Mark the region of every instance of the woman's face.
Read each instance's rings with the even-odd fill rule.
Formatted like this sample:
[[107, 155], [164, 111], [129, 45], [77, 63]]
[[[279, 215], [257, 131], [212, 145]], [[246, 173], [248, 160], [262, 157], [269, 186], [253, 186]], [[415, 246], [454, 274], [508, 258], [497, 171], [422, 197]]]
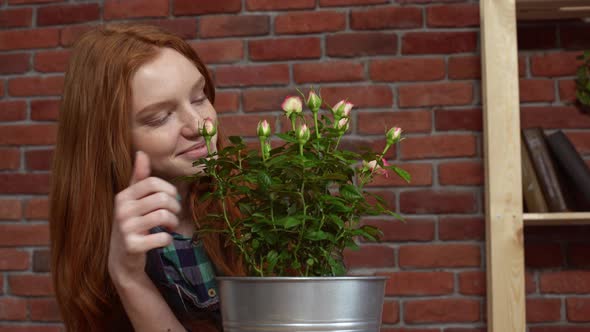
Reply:
[[[195, 174], [200, 169], [192, 166], [193, 161], [207, 155], [205, 141], [199, 132], [206, 117], [216, 121], [216, 111], [204, 93], [205, 79], [194, 64], [178, 52], [169, 48], [162, 48], [158, 56], [153, 60], [141, 66], [131, 79], [132, 101], [132, 146], [133, 152], [140, 150], [146, 153], [150, 158], [151, 174], [165, 179], [169, 179], [178, 176]], [[216, 151], [217, 134], [211, 141], [212, 151]]]

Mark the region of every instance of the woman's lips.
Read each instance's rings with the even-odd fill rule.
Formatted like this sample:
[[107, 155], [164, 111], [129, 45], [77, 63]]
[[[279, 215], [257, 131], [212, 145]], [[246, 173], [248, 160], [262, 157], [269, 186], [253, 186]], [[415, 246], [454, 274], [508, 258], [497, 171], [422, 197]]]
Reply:
[[192, 159], [196, 159], [207, 155], [207, 148], [205, 144], [200, 147], [195, 148], [187, 151], [179, 155], [181, 157]]

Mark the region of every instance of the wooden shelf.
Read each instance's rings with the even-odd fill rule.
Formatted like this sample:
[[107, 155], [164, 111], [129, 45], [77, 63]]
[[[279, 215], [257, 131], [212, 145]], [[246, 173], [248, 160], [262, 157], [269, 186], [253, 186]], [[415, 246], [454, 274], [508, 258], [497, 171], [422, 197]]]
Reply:
[[590, 18], [590, 0], [516, 0], [516, 6], [517, 16], [518, 20], [556, 20], [569, 19]]
[[555, 226], [578, 225], [590, 225], [590, 212], [566, 212], [562, 213], [523, 213], [523, 221], [525, 226], [532, 226], [551, 225]]

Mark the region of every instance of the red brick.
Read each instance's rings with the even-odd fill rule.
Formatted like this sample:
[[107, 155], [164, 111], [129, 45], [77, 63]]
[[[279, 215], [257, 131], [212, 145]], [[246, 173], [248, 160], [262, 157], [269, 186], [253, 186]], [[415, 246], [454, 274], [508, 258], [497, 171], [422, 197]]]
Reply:
[[225, 15], [221, 16], [211, 16], [199, 18], [199, 36], [202, 38], [224, 37], [235, 36], [255, 36], [268, 34], [270, 30], [270, 26], [269, 17], [266, 15]]
[[534, 76], [548, 77], [569, 76], [575, 75], [578, 67], [583, 61], [576, 59], [582, 53], [578, 52], [559, 52], [555, 53], [534, 55], [531, 58], [531, 74]]
[[383, 305], [382, 314], [382, 322], [386, 324], [394, 324], [398, 322], [399, 322], [399, 302], [393, 301], [385, 301]]
[[13, 270], [24, 270], [29, 269], [29, 263], [30, 259], [29, 252], [12, 249], [0, 249], [0, 270], [4, 271]]
[[230, 112], [238, 112], [240, 105], [240, 93], [236, 91], [216, 91], [216, 96], [214, 106], [216, 111], [221, 113]]
[[447, 299], [423, 300], [416, 300], [406, 301], [404, 305], [404, 321], [409, 324], [424, 323], [439, 323], [462, 322], [475, 322], [480, 320], [480, 301], [469, 299], [455, 299], [449, 298]]
[[22, 210], [21, 201], [16, 199], [0, 199], [0, 220], [18, 220], [22, 218]]
[[29, 69], [29, 65], [30, 55], [25, 53], [13, 53], [11, 54], [0, 54], [0, 74], [18, 74], [27, 72]]
[[[141, 0], [127, 0], [123, 1], [119, 0], [107, 0], [104, 4], [104, 20], [111, 20], [132, 18], [145, 17], [167, 17], [169, 13], [169, 0], [154, 0], [149, 2], [149, 5], [146, 5], [146, 2]], [[180, 0], [174, 1], [177, 5], [180, 1]]]
[[344, 13], [327, 11], [322, 11], [320, 12], [302, 12], [282, 14], [277, 16], [274, 21], [274, 32], [277, 34], [301, 34], [310, 33], [331, 32], [343, 30], [346, 28], [346, 18]]
[[468, 271], [464, 272], [459, 272], [459, 293], [465, 295], [482, 295], [482, 296], [486, 294], [486, 277], [484, 272], [478, 271]]
[[49, 244], [49, 229], [47, 224], [29, 224], [25, 225], [21, 224], [13, 224], [9, 225], [5, 224], [0, 224], [0, 244], [3, 246], [40, 246]]
[[3, 80], [0, 80], [0, 96], [4, 96], [4, 85], [5, 85]]
[[244, 49], [243, 42], [239, 40], [217, 40], [213, 41], [200, 41], [191, 43], [192, 48], [196, 51], [199, 56], [205, 64], [220, 63], [230, 63], [242, 60], [244, 56]]
[[562, 262], [564, 261], [561, 251], [561, 247], [559, 243], [526, 243], [525, 248], [525, 266], [531, 268], [556, 268], [562, 266]]
[[49, 174], [30, 174], [0, 173], [0, 194], [46, 194], [49, 190]]
[[20, 152], [18, 149], [10, 148], [0, 148], [0, 170], [15, 170], [20, 168]]
[[404, 221], [394, 220], [364, 220], [362, 224], [372, 225], [378, 227], [384, 234], [381, 239], [381, 241], [388, 242], [414, 241], [419, 241], [424, 242], [433, 240], [435, 235], [435, 226], [433, 220], [429, 219], [408, 218]]
[[280, 110], [280, 106], [286, 96], [295, 94], [292, 89], [284, 88], [278, 88], [274, 89], [248, 89], [243, 91], [243, 111], [248, 112], [275, 111]]
[[[339, 147], [343, 150], [348, 150], [357, 153], [361, 154], [368, 149], [372, 151], [383, 151], [385, 147], [386, 143], [384, 139], [379, 137], [354, 136], [350, 135], [345, 135], [340, 142]], [[389, 159], [396, 159], [396, 146], [394, 145], [385, 153], [384, 158]], [[320, 112], [320, 116], [324, 115], [331, 119], [331, 115]]]
[[457, 82], [451, 83], [439, 83], [406, 85], [398, 87], [399, 97], [399, 107], [405, 107], [433, 106], [440, 105], [464, 105], [473, 103], [473, 87], [471, 83]]
[[395, 165], [410, 173], [411, 175], [411, 179], [409, 183], [404, 180], [393, 171], [389, 171], [389, 177], [385, 177], [384, 175], [376, 175], [372, 182], [368, 183], [366, 187], [399, 187], [432, 186], [432, 165], [423, 163], [417, 164], [401, 164], [395, 163]]
[[36, 272], [50, 272], [50, 261], [51, 259], [49, 250], [35, 250], [33, 254], [33, 271]]
[[291, 0], [287, 1], [265, 0], [246, 0], [246, 9], [250, 11], [270, 11], [279, 10], [302, 9], [308, 9], [316, 7], [316, 0]]
[[448, 241], [461, 240], [485, 240], [485, 222], [483, 218], [477, 217], [441, 217], [439, 224], [439, 239]]
[[427, 214], [432, 213], [440, 214], [449, 213], [469, 213], [477, 211], [477, 201], [476, 196], [473, 192], [463, 191], [433, 191], [422, 190], [418, 191], [408, 191], [400, 194], [400, 208], [403, 213]]
[[4, 324], [0, 324], [0, 332], [63, 332], [63, 326], [41, 326], [36, 324], [34, 325], [24, 325]]
[[27, 311], [26, 300], [22, 298], [4, 297], [0, 299], [0, 320], [23, 321], [27, 319]]
[[381, 4], [388, 3], [388, 1], [386, 0], [320, 0], [320, 6], [323, 7], [347, 6], [357, 6], [368, 5]]
[[[481, 78], [481, 60], [479, 56], [454, 56], [449, 58], [449, 66], [448, 70], [450, 79], [477, 79]], [[526, 76], [526, 56], [519, 56], [519, 76], [522, 77]]]
[[80, 37], [85, 33], [97, 27], [93, 25], [79, 25], [77, 26], [67, 26], [62, 28], [60, 32], [60, 44], [63, 46], [70, 46]]
[[590, 271], [584, 271], [568, 270], [570, 271], [547, 272], [540, 274], [540, 289], [542, 293], [556, 293], [560, 294], [567, 293], [575, 293], [579, 294], [584, 293], [590, 293]]
[[56, 125], [52, 124], [39, 124], [37, 125], [12, 125], [0, 126], [0, 145], [40, 145], [55, 144], [57, 129]]
[[580, 267], [590, 267], [590, 255], [587, 253], [590, 252], [590, 244], [584, 243], [569, 243], [567, 249], [567, 261], [569, 266]]
[[[384, 201], [384, 207], [392, 211], [396, 211], [395, 203], [396, 199], [396, 195], [392, 191], [385, 189], [372, 189], [365, 187], [364, 191], [381, 197]], [[365, 195], [367, 201], [370, 205], [375, 206], [378, 202], [373, 196]]]
[[538, 49], [543, 50], [552, 49], [557, 47], [557, 33], [555, 25], [540, 25], [535, 26], [518, 26], [517, 30], [518, 50], [527, 50]]
[[40, 7], [37, 11], [37, 25], [41, 26], [83, 23], [91, 21], [96, 21], [100, 19], [100, 8], [98, 4], [79, 4], [75, 5], [61, 5]]
[[0, 51], [19, 49], [48, 48], [57, 46], [59, 41], [59, 30], [54, 28], [42, 28], [44, 29], [20, 30], [14, 30], [0, 31]]
[[583, 25], [566, 25], [560, 26], [559, 31], [561, 46], [567, 49], [586, 49], [590, 48], [590, 38], [587, 37], [590, 36], [590, 25], [587, 24]]
[[586, 298], [566, 298], [567, 312], [567, 317], [570, 322], [590, 322], [590, 299]]
[[364, 67], [362, 63], [347, 61], [327, 61], [329, 62], [307, 63], [299, 63], [293, 65], [293, 70], [294, 80], [296, 83], [325, 82], [342, 82], [359, 81], [364, 80]]
[[520, 102], [550, 102], [555, 100], [554, 84], [554, 80], [544, 79], [531, 79], [529, 80], [520, 80], [519, 86], [520, 92]]
[[48, 219], [49, 213], [49, 203], [48, 199], [44, 198], [33, 198], [28, 201], [25, 207], [25, 218], [29, 220], [44, 220]]
[[530, 298], [526, 300], [526, 319], [528, 323], [537, 323], [542, 322], [561, 321], [561, 299]]
[[435, 110], [435, 126], [437, 131], [467, 130], [474, 131], [482, 131], [483, 122], [481, 109], [466, 109], [461, 110]]
[[581, 154], [585, 154], [590, 153], [590, 132], [585, 131], [587, 132], [572, 132], [566, 133], [569, 139], [575, 147], [577, 151]]
[[441, 54], [452, 53], [475, 52], [477, 48], [477, 36], [476, 32], [465, 31], [467, 32], [411, 32], [404, 34], [402, 42], [402, 54]]
[[429, 111], [391, 111], [389, 112], [367, 113], [359, 112], [357, 120], [357, 132], [360, 134], [385, 134], [389, 128], [396, 126], [403, 128], [404, 133], [418, 132], [431, 133], [432, 113]]
[[363, 10], [353, 10], [351, 13], [351, 20], [350, 24], [352, 29], [359, 30], [401, 29], [410, 28], [418, 28], [422, 26], [422, 10], [417, 7], [399, 7], [380, 7]]
[[371, 79], [375, 81], [428, 81], [445, 79], [445, 66], [444, 59], [440, 58], [403, 58], [398, 58], [382, 60], [375, 60], [371, 61], [369, 70]]
[[32, 22], [32, 8], [20, 8], [16, 9], [4, 9], [0, 11], [0, 28], [28, 27], [30, 27]]
[[71, 54], [71, 50], [60, 50], [56, 51], [37, 52], [34, 58], [34, 69], [39, 72], [65, 72]]
[[218, 0], [214, 1], [206, 0], [174, 0], [174, 15], [196, 15], [201, 14], [224, 13], [235, 13], [241, 11], [241, 0]]
[[386, 296], [412, 296], [441, 295], [453, 293], [454, 285], [454, 278], [453, 273], [449, 272], [396, 272], [392, 273], [378, 273], [377, 275], [389, 276], [386, 286], [385, 293]]
[[276, 116], [272, 116], [270, 115], [262, 117], [258, 115], [228, 115], [224, 114], [219, 117], [219, 122], [223, 124], [224, 131], [233, 135], [256, 137], [256, 128], [259, 122], [260, 121], [266, 119], [272, 126], [276, 121]]
[[[480, 245], [462, 244], [451, 244], [437, 245], [429, 244], [427, 245], [408, 245], [400, 246], [399, 251], [399, 267], [429, 268], [452, 267], [479, 267], [481, 263]], [[404, 204], [400, 202], [400, 207]], [[442, 201], [438, 204], [444, 204]]]
[[179, 19], [150, 19], [142, 20], [141, 23], [149, 24], [158, 26], [184, 39], [193, 39], [197, 37], [197, 20], [193, 18], [181, 18]]
[[50, 170], [53, 157], [53, 150], [30, 150], [25, 153], [26, 163], [26, 170]]
[[576, 84], [575, 80], [560, 80], [558, 81], [559, 87], [558, 85], [559, 93], [559, 100], [563, 102], [571, 102], [576, 100]]
[[348, 269], [361, 268], [386, 268], [395, 266], [395, 261], [394, 248], [381, 245], [362, 245], [359, 250], [354, 251], [347, 248], [344, 252], [344, 262]]
[[393, 33], [369, 32], [361, 32], [357, 33], [341, 33], [326, 36], [326, 52], [328, 56], [335, 57], [352, 57], [396, 54], [398, 47], [397, 35]]
[[8, 278], [10, 293], [14, 295], [29, 296], [38, 296], [53, 295], [53, 289], [50, 275], [9, 275]]
[[218, 67], [215, 72], [216, 84], [221, 87], [236, 86], [274, 85], [287, 85], [289, 82], [289, 66], [286, 64], [274, 64], [272, 65], [242, 66], [234, 66]]
[[11, 5], [29, 4], [48, 3], [62, 2], [65, 0], [8, 0], [8, 4]]
[[449, 162], [438, 164], [439, 183], [442, 185], [483, 185], [484, 181], [484, 172], [482, 163], [477, 161], [460, 161], [456, 162]]
[[582, 113], [575, 107], [522, 107], [520, 112], [521, 118], [521, 123], [523, 128], [537, 127], [548, 128], [558, 128], [562, 129], [573, 128], [580, 128], [585, 129], [590, 128], [590, 117]]
[[341, 100], [346, 99], [355, 105], [355, 109], [369, 107], [373, 108], [382, 107], [392, 107], [393, 101], [393, 93], [390, 87], [382, 85], [358, 86], [347, 85], [345, 86], [330, 86], [322, 87], [321, 94], [324, 101], [330, 105], [334, 105]]
[[14, 100], [12, 101], [0, 101], [0, 121], [4, 122], [17, 121], [25, 120], [26, 116], [26, 110], [27, 106], [25, 101], [21, 100]]
[[31, 100], [31, 119], [37, 121], [50, 121], [57, 120], [59, 112], [60, 100], [52, 99], [42, 99], [38, 100]]
[[427, 22], [427, 26], [432, 27], [466, 27], [475, 26], [479, 27], [480, 23], [479, 4], [454, 4], [452, 5], [443, 5], [428, 7], [426, 12]]
[[303, 59], [307, 59], [320, 58], [321, 52], [320, 39], [315, 37], [305, 37], [303, 38], [273, 39], [267, 40], [253, 40], [249, 42], [249, 51], [250, 59], [256, 61], [288, 60]]
[[590, 327], [574, 326], [556, 325], [552, 325], [550, 326], [534, 326], [530, 327], [529, 331], [532, 332], [590, 332]]
[[45, 96], [54, 95], [58, 96], [62, 94], [64, 80], [64, 76], [52, 76], [48, 77], [20, 77], [9, 80], [8, 85], [8, 93], [13, 96], [34, 96], [38, 95]]
[[433, 136], [411, 137], [406, 138], [401, 145], [401, 153], [402, 159], [415, 159], [461, 157], [473, 157], [476, 153], [476, 137], [472, 135], [457, 134], [459, 135], [439, 135]]
[[54, 322], [61, 321], [61, 317], [58, 304], [54, 298], [38, 298], [36, 299], [31, 299], [28, 301], [31, 320], [36, 321], [43, 321]]

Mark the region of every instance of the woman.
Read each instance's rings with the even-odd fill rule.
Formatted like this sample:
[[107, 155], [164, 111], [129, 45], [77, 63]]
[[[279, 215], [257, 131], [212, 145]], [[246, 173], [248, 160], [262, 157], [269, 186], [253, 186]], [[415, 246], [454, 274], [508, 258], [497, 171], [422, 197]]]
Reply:
[[[65, 78], [53, 167], [50, 197], [50, 223], [53, 283], [67, 331], [205, 331], [209, 328], [220, 329], [217, 294], [212, 274], [243, 275], [244, 271], [239, 255], [230, 247], [226, 247], [223, 235], [208, 234], [191, 240], [200, 218], [220, 208], [217, 204], [197, 204], [200, 193], [209, 190], [208, 185], [176, 181], [177, 177], [198, 172], [192, 161], [207, 154], [199, 129], [206, 118], [217, 119], [213, 104], [215, 95], [213, 84], [204, 65], [192, 48], [180, 38], [155, 27], [142, 25], [109, 25], [86, 33], [75, 43]], [[223, 138], [220, 134], [212, 139], [218, 149], [222, 148]]]

